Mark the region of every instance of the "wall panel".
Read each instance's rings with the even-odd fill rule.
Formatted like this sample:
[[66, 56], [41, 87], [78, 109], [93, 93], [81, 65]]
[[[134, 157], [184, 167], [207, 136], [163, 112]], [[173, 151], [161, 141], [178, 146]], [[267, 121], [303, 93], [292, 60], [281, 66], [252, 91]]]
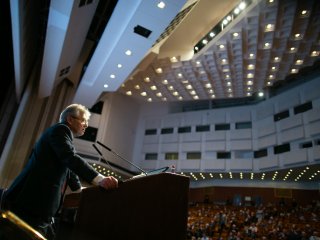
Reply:
[[273, 169], [274, 168], [279, 167], [279, 163], [278, 156], [276, 155], [270, 155], [272, 156], [264, 157], [254, 160], [257, 161], [258, 161], [259, 164], [258, 165], [261, 170], [269, 169]]
[[252, 149], [252, 141], [250, 140], [231, 140], [230, 143], [230, 149], [231, 151], [238, 150], [248, 150]]
[[252, 171], [253, 169], [253, 164], [252, 159], [234, 159], [230, 160], [226, 160], [226, 162], [227, 168], [228, 168], [232, 171]]
[[284, 131], [279, 134], [281, 139], [281, 143], [278, 144], [285, 143], [296, 140], [303, 139], [304, 137], [304, 130], [302, 126], [295, 128]]
[[283, 162], [283, 165], [287, 166], [292, 165], [303, 163], [306, 163], [307, 161], [307, 150], [305, 149], [297, 149], [299, 150], [295, 150], [281, 154], [279, 156], [279, 160]]

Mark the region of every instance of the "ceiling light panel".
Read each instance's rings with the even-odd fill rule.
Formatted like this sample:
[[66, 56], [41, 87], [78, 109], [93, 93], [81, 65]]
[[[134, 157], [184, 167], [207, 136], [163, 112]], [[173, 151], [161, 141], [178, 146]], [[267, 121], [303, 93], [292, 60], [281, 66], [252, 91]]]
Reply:
[[[173, 91], [179, 92], [179, 96], [183, 96], [183, 101], [195, 100], [186, 87], [189, 83], [200, 100], [212, 99], [213, 92], [205, 85], [209, 82], [214, 90], [214, 98], [245, 97], [257, 93], [264, 87], [269, 87], [278, 81], [284, 80], [288, 75], [299, 73], [302, 68], [313, 65], [315, 61], [319, 60], [320, 54], [319, 42], [320, 24], [310, 26], [314, 22], [320, 22], [318, 14], [312, 12], [320, 8], [320, 1], [311, 1], [305, 4], [297, 5], [297, 1], [274, 1], [270, 3], [266, 1], [253, 1], [245, 7], [246, 14], [238, 14], [236, 20], [231, 20], [221, 32], [215, 31], [214, 37], [210, 36], [210, 30], [206, 37], [208, 41], [203, 49], [195, 53], [192, 58], [185, 60], [180, 56], [175, 54], [162, 58], [161, 53], [153, 59], [145, 69], [139, 69], [139, 76], [149, 76], [152, 83], [141, 82], [142, 77], [134, 78], [137, 84], [144, 85], [143, 89], [151, 95], [155, 96], [155, 91], [149, 88], [154, 84], [158, 91], [163, 87], [162, 96], [167, 98], [167, 101], [174, 101], [178, 99], [172, 96]], [[130, 89], [126, 87], [118, 90], [124, 93]], [[159, 96], [152, 101], [163, 101]], [[161, 66], [162, 74], [155, 72]], [[228, 12], [222, 20], [228, 19]], [[232, 92], [227, 91], [231, 85]], [[142, 98], [139, 94], [133, 96]], [[250, 90], [246, 89], [250, 85]]]

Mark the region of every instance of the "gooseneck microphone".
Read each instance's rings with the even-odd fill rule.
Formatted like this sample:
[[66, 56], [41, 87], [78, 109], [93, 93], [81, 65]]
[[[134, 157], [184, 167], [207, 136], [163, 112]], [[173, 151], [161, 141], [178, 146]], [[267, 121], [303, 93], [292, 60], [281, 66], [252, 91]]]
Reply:
[[148, 175], [146, 171], [145, 171], [141, 168], [133, 163], [127, 160], [121, 156], [117, 153], [113, 151], [113, 150], [102, 143], [98, 141], [97, 142], [97, 143], [109, 151], [113, 154], [121, 159], [127, 163], [133, 166], [137, 169], [139, 170], [146, 176]]

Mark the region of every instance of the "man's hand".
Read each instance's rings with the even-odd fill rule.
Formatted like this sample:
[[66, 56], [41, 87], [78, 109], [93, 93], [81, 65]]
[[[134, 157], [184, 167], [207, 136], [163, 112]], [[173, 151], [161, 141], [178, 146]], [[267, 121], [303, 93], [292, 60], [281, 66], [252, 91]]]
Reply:
[[99, 186], [104, 188], [106, 189], [110, 189], [117, 188], [118, 186], [118, 180], [112, 176], [109, 176], [104, 178], [99, 182]]

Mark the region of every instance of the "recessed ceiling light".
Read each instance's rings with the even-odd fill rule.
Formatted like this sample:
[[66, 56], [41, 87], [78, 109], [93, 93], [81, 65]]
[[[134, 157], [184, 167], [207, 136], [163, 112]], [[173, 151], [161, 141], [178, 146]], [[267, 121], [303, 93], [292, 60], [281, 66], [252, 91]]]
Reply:
[[274, 57], [274, 61], [277, 62], [281, 61], [280, 60], [280, 57]]
[[255, 58], [255, 54], [251, 53], [250, 52], [249, 57], [250, 59], [254, 59]]
[[208, 40], [207, 39], [203, 39], [202, 42], [204, 45], [208, 43]]
[[252, 73], [248, 73], [247, 76], [247, 78], [253, 78], [254, 76], [254, 74]]
[[174, 91], [173, 94], [174, 96], [178, 96], [180, 94], [176, 91]]
[[157, 90], [157, 87], [154, 85], [149, 88], [152, 90]]
[[297, 60], [296, 61], [296, 65], [300, 65], [303, 64], [303, 60], [299, 59]]
[[132, 94], [132, 92], [131, 91], [127, 91], [126, 94], [127, 95], [131, 96]]
[[157, 98], [158, 97], [162, 97], [162, 93], [161, 92], [157, 92], [159, 93], [156, 93]]
[[162, 67], [161, 69], [160, 67], [156, 69], [156, 72], [159, 74], [163, 72]]
[[122, 64], [117, 64], [117, 67], [120, 68], [122, 67]]
[[104, 88], [108, 88], [108, 84], [104, 84]]
[[129, 56], [133, 54], [132, 53], [131, 50], [128, 50], [124, 53]]
[[290, 50], [290, 52], [295, 52], [296, 50], [296, 48], [295, 47], [291, 47]]
[[301, 13], [301, 15], [299, 16], [304, 17], [308, 17], [309, 15], [309, 11], [307, 10], [302, 10]]
[[238, 32], [234, 32], [233, 35], [234, 38], [236, 38], [240, 35], [239, 34]]
[[255, 68], [255, 66], [253, 64], [249, 64], [247, 68], [249, 70], [251, 70]]
[[110, 78], [114, 79], [116, 77], [114, 76], [116, 75], [112, 74], [111, 73]]
[[193, 100], [194, 99], [196, 100], [200, 98], [196, 95], [197, 96], [193, 96]]
[[242, 11], [246, 6], [246, 3], [245, 2], [241, 2], [239, 5], [239, 7]]
[[145, 92], [141, 92], [142, 97], [143, 96], [146, 96], [148, 94]]
[[152, 102], [152, 98], [148, 98], [147, 100], [148, 102]]
[[149, 77], [145, 77], [144, 80], [146, 82], [150, 82], [150, 78]]
[[173, 90], [174, 89], [173, 86], [169, 85], [171, 86], [168, 86], [169, 91], [170, 90]]
[[295, 39], [301, 39], [302, 38], [302, 34], [298, 33], [297, 32], [294, 36]]
[[269, 32], [274, 30], [274, 24], [267, 24], [265, 27], [265, 32]]
[[320, 51], [312, 51], [311, 54], [312, 57], [316, 57], [319, 56], [320, 52]]
[[162, 9], [167, 5], [162, 1], [160, 1], [157, 5], [158, 8]]
[[135, 85], [135, 87], [134, 88], [138, 90], [140, 89], [140, 86], [139, 85]]
[[168, 98], [164, 97], [163, 96], [162, 101], [167, 101], [167, 99]]
[[166, 79], [165, 79], [161, 82], [166, 85], [167, 83], [168, 85], [168, 80]]
[[170, 60], [172, 63], [178, 62], [178, 59], [174, 56], [175, 57], [171, 57]]

